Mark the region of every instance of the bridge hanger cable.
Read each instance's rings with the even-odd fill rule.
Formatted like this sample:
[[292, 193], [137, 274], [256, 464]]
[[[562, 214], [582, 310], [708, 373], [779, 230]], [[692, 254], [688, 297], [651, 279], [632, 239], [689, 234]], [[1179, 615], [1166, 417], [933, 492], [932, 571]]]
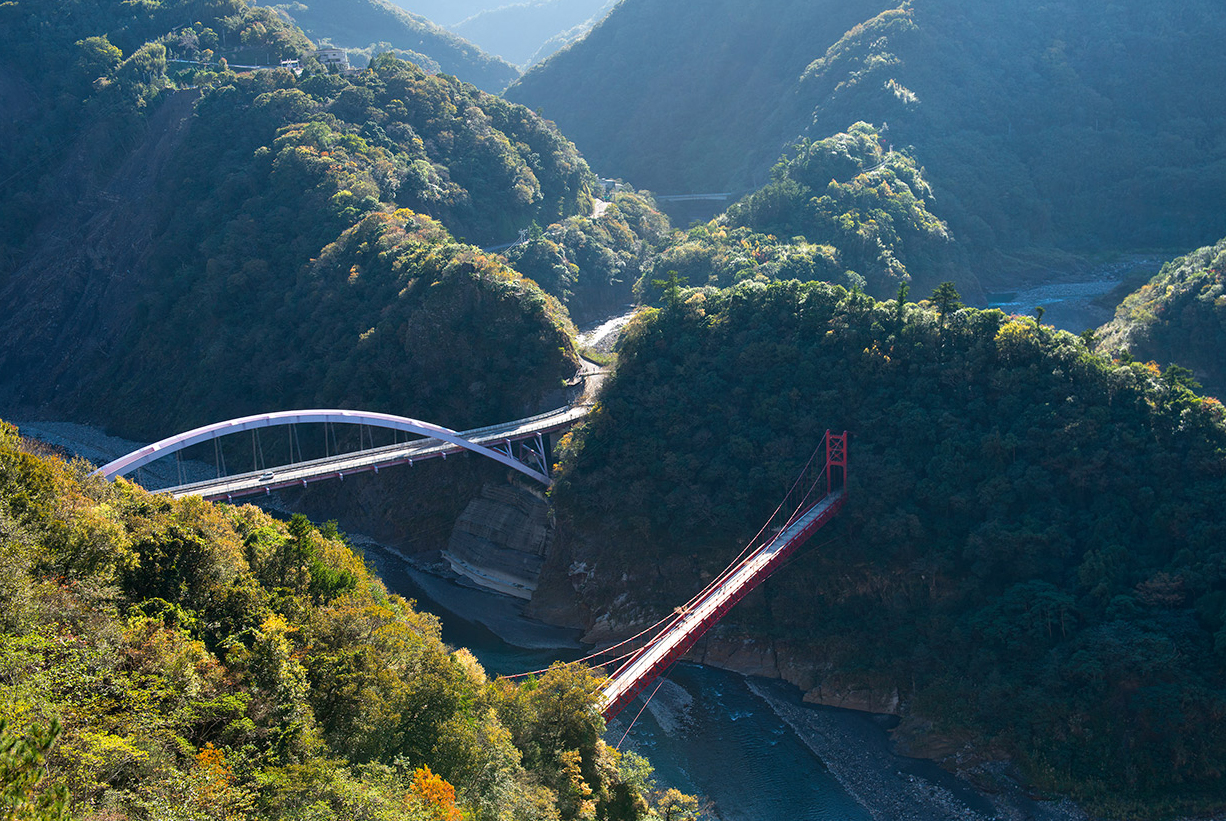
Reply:
[[[655, 687], [635, 716], [630, 722], [615, 748], [619, 750], [631, 730], [646, 709], [662, 685], [681, 658], [679, 655], [671, 662], [666, 670], [661, 674]], [[823, 542], [812, 549], [799, 552], [791, 557], [777, 568], [777, 570], [788, 566], [802, 555], [806, 555], [814, 550], [822, 548], [837, 541], [839, 537], [834, 537]]]
[[[693, 606], [720, 585], [743, 565], [746, 555], [764, 533], [806, 476], [821, 451], [820, 446], [812, 455], [783, 499], [767, 521], [736, 558], [717, 576], [682, 606], [633, 636], [580, 658], [575, 662], [588, 662], [636, 640], [669, 621], [665, 633], [683, 618]], [[659, 636], [655, 636], [640, 648], [602, 663], [606, 666], [642, 653]], [[781, 530], [792, 524], [812, 493], [812, 487], [810, 487], [796, 510], [791, 514]], [[547, 672], [545, 669], [504, 676], [510, 679]], [[829, 458], [824, 467], [829, 468]]]
[[[708, 595], [741, 567], [747, 559], [746, 555], [752, 548], [755, 552], [766, 545], [755, 546], [801, 483], [809, 473], [823, 448], [819, 446], [813, 453], [782, 500], [762, 527], [725, 569], [685, 603], [645, 629], [626, 639], [577, 659], [573, 663], [586, 663], [634, 641], [668, 622], [665, 632], [670, 629], [687, 614], [692, 607]], [[780, 532], [793, 523], [813, 492], [813, 486], [810, 486], [795, 511], [790, 514]], [[601, 666], [609, 665], [640, 654], [656, 640], [657, 636], [638, 649], [601, 663]], [[546, 673], [549, 667], [537, 670], [501, 676], [501, 678], [513, 679]], [[831, 465], [828, 457], [823, 468], [824, 473]], [[627, 666], [623, 664], [618, 671]]]
[[618, 751], [635, 724], [663, 684], [679, 660], [679, 659], [673, 661], [665, 671], [659, 678], [655, 688], [651, 692], [638, 712], [630, 722], [622, 736], [615, 747]]

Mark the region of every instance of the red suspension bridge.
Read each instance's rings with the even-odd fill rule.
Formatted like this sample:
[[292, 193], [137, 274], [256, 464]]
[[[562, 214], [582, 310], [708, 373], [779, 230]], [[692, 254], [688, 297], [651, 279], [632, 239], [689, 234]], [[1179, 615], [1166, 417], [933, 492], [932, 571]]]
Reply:
[[834, 517], [846, 499], [847, 433], [828, 433], [773, 514], [731, 564], [686, 603], [661, 620], [632, 637], [578, 660], [612, 670], [600, 692], [601, 714], [607, 721], [613, 718], [637, 696], [670, 669], [717, 621], [759, 584], [788, 561], [809, 537]]

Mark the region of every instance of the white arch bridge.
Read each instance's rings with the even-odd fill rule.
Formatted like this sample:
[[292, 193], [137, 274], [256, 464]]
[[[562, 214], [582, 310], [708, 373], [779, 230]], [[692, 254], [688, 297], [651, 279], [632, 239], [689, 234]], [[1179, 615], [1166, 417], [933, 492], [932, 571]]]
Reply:
[[[109, 479], [135, 471], [146, 464], [196, 445], [236, 433], [290, 425], [290, 464], [224, 476], [224, 459], [218, 449], [218, 475], [216, 479], [179, 485], [157, 491], [174, 497], [199, 496], [209, 500], [225, 500], [332, 479], [398, 465], [468, 451], [482, 455], [547, 485], [551, 485], [546, 435], [569, 427], [589, 412], [588, 405], [576, 405], [513, 421], [461, 432], [419, 420], [388, 414], [354, 410], [324, 409], [285, 411], [248, 416], [207, 425], [160, 440], [102, 466], [95, 472]], [[311, 423], [358, 425], [420, 435], [422, 439], [348, 452], [305, 461], [293, 462], [294, 425]]]

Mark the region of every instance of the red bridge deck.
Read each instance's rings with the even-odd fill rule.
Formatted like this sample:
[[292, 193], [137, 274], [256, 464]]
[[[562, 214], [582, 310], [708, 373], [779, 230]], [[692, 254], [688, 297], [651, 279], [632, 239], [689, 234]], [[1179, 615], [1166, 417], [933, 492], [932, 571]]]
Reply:
[[[794, 513], [780, 532], [727, 573], [721, 582], [692, 603], [682, 616], [614, 672], [602, 690], [602, 714], [606, 720], [611, 719], [687, 651], [715, 623], [732, 607], [775, 570], [779, 568], [796, 549], [838, 512], [845, 500], [845, 491], [840, 486], [806, 509]], [[831, 486], [831, 468], [840, 468], [840, 485], [845, 478], [846, 460], [846, 433], [839, 435], [827, 434], [825, 465], [817, 481], [825, 478], [827, 488]]]

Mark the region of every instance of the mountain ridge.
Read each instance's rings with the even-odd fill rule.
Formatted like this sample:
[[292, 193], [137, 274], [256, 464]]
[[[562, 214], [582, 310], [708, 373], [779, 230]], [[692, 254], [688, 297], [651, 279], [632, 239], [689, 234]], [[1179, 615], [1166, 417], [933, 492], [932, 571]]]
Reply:
[[499, 93], [519, 76], [519, 70], [504, 60], [487, 53], [461, 36], [386, 0], [312, 0], [308, 3], [299, 2], [281, 3], [273, 6], [315, 39], [326, 39], [336, 46], [361, 49], [382, 44], [392, 48], [425, 55], [442, 72], [454, 75], [490, 93]]
[[[626, 177], [660, 193], [749, 192], [767, 184], [767, 170], [797, 139], [823, 140], [861, 120], [872, 124], [923, 168], [936, 196], [935, 215], [946, 221], [977, 275], [1002, 288], [1014, 274], [1041, 268], [1054, 255], [1202, 246], [1226, 234], [1226, 148], [1213, 137], [1224, 127], [1226, 78], [1217, 64], [1199, 70], [1197, 59], [1226, 33], [1226, 16], [1219, 5], [1199, 0], [1175, 8], [1128, 0], [1101, 12], [1095, 4], [1074, 0], [1038, 5], [1011, 1], [968, 9], [947, 0], [842, 4], [818, 26], [807, 20], [825, 5], [801, 7], [783, 0], [755, 8], [756, 21], [708, 9], [685, 12], [659, 0], [632, 0], [621, 4], [583, 40], [526, 73], [506, 94], [554, 118], [574, 139], [601, 174]], [[726, 44], [748, 43], [756, 30], [779, 42], [754, 48], [751, 62], [738, 61]]]

